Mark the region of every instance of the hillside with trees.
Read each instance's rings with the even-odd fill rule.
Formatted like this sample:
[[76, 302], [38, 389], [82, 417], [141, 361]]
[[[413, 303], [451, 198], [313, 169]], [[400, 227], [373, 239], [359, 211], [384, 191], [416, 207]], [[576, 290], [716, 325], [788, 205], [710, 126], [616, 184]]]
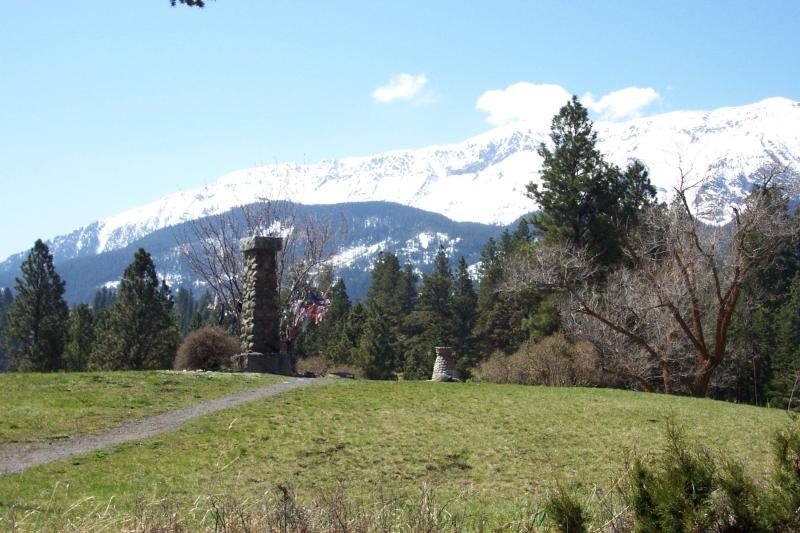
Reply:
[[[670, 204], [658, 204], [646, 167], [634, 160], [623, 169], [603, 159], [587, 110], [574, 98], [553, 118], [549, 142], [538, 147], [544, 162], [539, 181], [528, 185], [528, 195], [541, 209], [485, 243], [473, 267], [440, 245], [428, 270], [385, 249], [369, 267], [364, 299], [350, 297], [351, 287], [330, 266], [332, 225], [309, 217], [296, 252], [285, 251], [281, 259], [284, 345], [300, 363], [312, 359], [325, 368], [342, 367], [371, 379], [429, 379], [437, 346], [452, 346], [460, 376], [485, 381], [599, 386], [719, 398], [740, 402], [796, 407], [800, 346], [800, 217], [788, 203], [781, 167], [764, 166], [757, 186], [728, 226], [707, 226], [697, 218], [687, 197], [698, 180], [686, 173]], [[191, 248], [194, 266], [209, 280], [206, 290], [171, 289], [157, 275], [151, 254], [139, 248], [115, 288], [97, 288], [92, 305], [75, 305], [70, 311], [63, 299], [65, 288], [46, 245], [38, 240], [23, 263], [14, 290], [3, 289], [0, 299], [1, 364], [19, 370], [145, 369], [171, 367], [181, 338], [206, 326], [221, 326], [234, 340], [238, 336], [236, 309], [236, 263], [213, 263], [216, 249], [235, 259], [238, 234], [271, 225], [278, 214], [270, 204], [269, 209], [248, 208], [240, 219], [231, 215], [198, 223], [189, 244], [219, 241], [217, 248]], [[290, 314], [308, 294], [324, 313], [310, 323]]]

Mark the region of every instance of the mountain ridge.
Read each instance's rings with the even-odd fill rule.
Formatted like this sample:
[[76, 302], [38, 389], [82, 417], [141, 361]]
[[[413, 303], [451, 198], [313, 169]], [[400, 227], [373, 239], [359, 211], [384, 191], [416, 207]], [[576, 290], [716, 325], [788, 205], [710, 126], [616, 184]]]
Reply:
[[[288, 162], [249, 168], [228, 173], [206, 187], [173, 193], [160, 199], [79, 228], [80, 236], [73, 236], [75, 255], [92, 248], [97, 253], [123, 247], [145, 233], [196, 218], [216, 214], [263, 197], [306, 204], [329, 204], [372, 200], [393, 202], [443, 214], [452, 220], [504, 225], [536, 207], [525, 195], [525, 184], [537, 180], [542, 160], [535, 151], [541, 142], [548, 142], [549, 130], [523, 123], [498, 127], [458, 143], [384, 152], [376, 155], [329, 159], [306, 165]], [[596, 122], [600, 149], [611, 161], [622, 166], [632, 159], [641, 159], [648, 167], [653, 183], [665, 199], [677, 182], [681, 165], [697, 179], [707, 177], [707, 182], [692, 197], [705, 221], [722, 224], [730, 218], [731, 208], [741, 202], [752, 184], [751, 175], [768, 162], [778, 162], [798, 171], [800, 167], [800, 102], [778, 97], [752, 104], [709, 111], [678, 111], [616, 123]]]
[[[350, 296], [358, 301], [366, 294], [375, 255], [382, 251], [391, 251], [397, 254], [402, 263], [411, 263], [418, 273], [428, 272], [440, 244], [454, 261], [461, 255], [472, 265], [479, 260], [480, 251], [489, 238], [497, 238], [502, 230], [497, 226], [468, 222], [455, 222], [440, 214], [386, 202], [359, 202], [350, 204], [312, 205], [297, 205], [292, 208], [298, 217], [303, 218], [310, 215], [329, 222], [333, 234], [347, 233], [347, 240], [341, 243], [331, 260], [338, 276], [345, 278]], [[52, 247], [56, 269], [66, 282], [66, 298], [69, 303], [91, 302], [96, 290], [102, 286], [114, 287], [139, 247], [145, 248], [152, 256], [160, 276], [172, 287], [197, 288], [198, 280], [185, 261], [181, 249], [182, 244], [193, 241], [198, 237], [192, 230], [190, 221], [151, 232], [124, 247], [97, 254], [86, 254], [75, 257], [65, 257]], [[15, 276], [19, 276], [19, 267], [27, 251], [0, 263], [0, 286], [13, 287]], [[241, 209], [199, 219], [200, 224], [215, 216], [234, 217], [239, 225], [243, 225]]]
[[[500, 126], [461, 142], [390, 151], [375, 155], [323, 160], [309, 165], [288, 162], [249, 168], [227, 173], [209, 186], [175, 193], [58, 236], [48, 242], [57, 261], [83, 260], [128, 248], [156, 232], [204, 217], [215, 216], [262, 198], [290, 201], [303, 206], [341, 206], [348, 211], [361, 202], [385, 202], [439, 214], [455, 223], [472, 223], [495, 227], [494, 234], [537, 206], [525, 194], [527, 182], [537, 182], [541, 163], [538, 146], [549, 141], [549, 127], [524, 123]], [[662, 199], [668, 199], [684, 173], [694, 180], [705, 180], [690, 192], [690, 201], [704, 223], [723, 224], [729, 220], [733, 209], [746, 199], [760, 169], [776, 163], [790, 170], [784, 178], [800, 185], [800, 102], [778, 97], [748, 105], [707, 111], [677, 111], [620, 122], [595, 122], [599, 149], [615, 164], [625, 166], [631, 159], [643, 160]], [[21, 252], [0, 263], [0, 274], [18, 267], [26, 252]], [[378, 241], [367, 243], [343, 243], [342, 258], [362, 245], [375, 248]], [[426, 231], [435, 233], [448, 223], [431, 221]], [[402, 219], [409, 220], [396, 206], [388, 210]], [[388, 219], [383, 221], [384, 227], [392, 227]], [[800, 192], [791, 200], [800, 201]]]

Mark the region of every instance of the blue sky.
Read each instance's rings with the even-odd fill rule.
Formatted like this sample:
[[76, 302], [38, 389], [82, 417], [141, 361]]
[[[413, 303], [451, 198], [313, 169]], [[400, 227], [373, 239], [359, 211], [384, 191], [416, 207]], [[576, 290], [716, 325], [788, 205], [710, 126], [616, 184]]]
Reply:
[[128, 1], [108, 0], [54, 1], [4, 0], [0, 8], [0, 180], [2, 195], [0, 258], [30, 247], [37, 237], [49, 238], [178, 190], [204, 186], [230, 170], [290, 159], [301, 162], [460, 141], [506, 121], [549, 113], [550, 101], [562, 94], [580, 94], [598, 118], [616, 119], [682, 109], [706, 109], [750, 103], [776, 95], [800, 100], [800, 1], [635, 2], [327, 1], [216, 0], [202, 10], [169, 6], [169, 0]]

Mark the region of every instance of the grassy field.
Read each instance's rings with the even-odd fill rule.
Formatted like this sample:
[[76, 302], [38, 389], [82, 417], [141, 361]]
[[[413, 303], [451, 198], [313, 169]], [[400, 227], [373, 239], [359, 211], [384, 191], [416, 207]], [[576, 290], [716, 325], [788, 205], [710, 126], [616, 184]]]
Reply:
[[598, 495], [597, 487], [612, 488], [623, 472], [626, 452], [655, 452], [663, 445], [665, 421], [670, 418], [686, 427], [690, 438], [744, 461], [751, 474], [766, 480], [771, 463], [771, 434], [788, 422], [785, 412], [706, 400], [610, 390], [416, 382], [355, 382], [301, 389], [273, 399], [247, 404], [190, 422], [174, 433], [0, 478], [0, 513], [44, 512], [61, 520], [74, 520], [92, 506], [107, 508], [110, 501], [116, 512], [128, 512], [143, 498], [152, 501], [163, 497], [191, 508], [199, 497], [257, 498], [279, 485], [293, 486], [300, 498], [313, 498], [330, 487], [343, 486], [351, 497], [371, 499], [418, 494], [420, 487], [431, 484], [442, 498], [461, 497], [500, 516], [499, 521], [540, 500], [542, 495], [558, 485], [574, 487], [589, 499]]
[[173, 410], [192, 403], [279, 381], [280, 377], [250, 374], [175, 372], [144, 372], [50, 373], [0, 373], [0, 391], [2, 391], [3, 407], [0, 411], [0, 448], [11, 443], [41, 441], [67, 438], [75, 434], [95, 432], [113, 427], [130, 420]]

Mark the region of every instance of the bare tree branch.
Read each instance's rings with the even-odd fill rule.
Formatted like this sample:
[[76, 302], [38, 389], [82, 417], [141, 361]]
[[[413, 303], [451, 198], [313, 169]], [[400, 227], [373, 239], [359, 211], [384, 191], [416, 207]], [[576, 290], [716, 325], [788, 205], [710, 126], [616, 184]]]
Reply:
[[727, 227], [704, 226], [690, 209], [687, 192], [693, 185], [683, 173], [673, 202], [668, 206], [653, 206], [643, 216], [642, 227], [622, 241], [631, 263], [610, 273], [603, 283], [593, 280], [594, 263], [586, 253], [566, 245], [538, 244], [532, 250], [511, 260], [508, 290], [517, 290], [530, 285], [551, 289], [562, 289], [569, 295], [563, 315], [565, 325], [573, 336], [592, 341], [602, 355], [608, 372], [626, 376], [642, 389], [672, 392], [678, 383], [693, 395], [705, 395], [715, 371], [728, 356], [728, 334], [743, 284], [754, 267], [771, 262], [781, 247], [798, 237], [798, 227], [790, 218], [786, 205], [784, 184], [791, 183], [791, 170], [772, 166], [761, 170], [759, 183]]
[[192, 221], [178, 240], [185, 261], [201, 282], [207, 286], [226, 315], [231, 316], [238, 328], [242, 297], [243, 258], [239, 248], [239, 240], [246, 236], [281, 236], [284, 240], [283, 248], [278, 257], [278, 281], [283, 293], [291, 295], [296, 294], [304, 284], [310, 283], [314, 275], [334, 254], [337, 244], [337, 236], [332, 221], [312, 216], [300, 216], [296, 205], [287, 201], [274, 201], [261, 197], [257, 202], [199, 221]]

